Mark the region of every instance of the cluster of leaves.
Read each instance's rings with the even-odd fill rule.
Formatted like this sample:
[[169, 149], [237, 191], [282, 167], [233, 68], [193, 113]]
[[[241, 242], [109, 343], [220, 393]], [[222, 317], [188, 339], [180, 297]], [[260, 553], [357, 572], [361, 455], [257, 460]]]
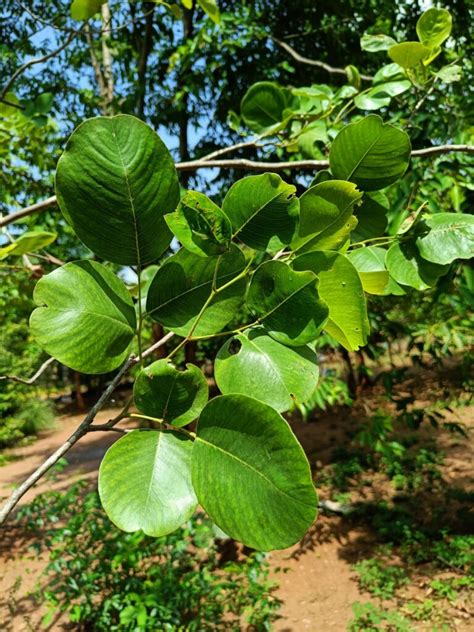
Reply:
[[34, 543], [38, 551], [46, 549], [50, 560], [45, 570], [47, 585], [38, 591], [37, 599], [49, 609], [42, 622], [47, 627], [58, 613], [66, 612], [72, 625], [98, 630], [131, 630], [135, 631], [162, 630], [239, 630], [244, 622], [255, 630], [268, 630], [277, 615], [279, 601], [271, 594], [275, 585], [268, 579], [268, 565], [263, 554], [258, 553], [230, 562], [220, 561], [219, 540], [212, 523], [201, 515], [188, 521], [175, 533], [159, 538], [151, 538], [142, 533], [125, 534], [111, 524], [101, 508], [97, 492], [86, 493], [87, 484], [75, 483], [67, 492], [47, 492], [39, 495], [32, 503], [21, 508], [16, 519], [35, 533], [40, 529], [43, 537]]

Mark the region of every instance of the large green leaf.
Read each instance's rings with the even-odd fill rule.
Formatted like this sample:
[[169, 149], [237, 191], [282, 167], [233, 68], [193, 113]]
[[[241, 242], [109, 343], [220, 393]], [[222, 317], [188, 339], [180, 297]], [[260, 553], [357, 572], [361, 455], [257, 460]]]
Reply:
[[119, 115], [112, 117], [99, 117], [85, 121], [72, 134], [58, 163], [56, 178], [56, 193], [61, 211], [80, 239], [95, 253], [106, 260], [125, 265], [143, 265], [157, 259], [168, 246], [172, 237], [163, 216], [176, 208], [179, 200], [179, 192], [177, 175], [170, 153], [155, 132], [140, 120], [128, 115]]
[[234, 232], [234, 236], [253, 249], [264, 250], [270, 247], [277, 249], [290, 243], [296, 231], [299, 213], [299, 202], [295, 195], [297, 187], [285, 183], [276, 173], [266, 173], [259, 175], [249, 176], [237, 181], [229, 190], [223, 202], [223, 211], [230, 221]]
[[387, 251], [383, 248], [375, 246], [371, 246], [356, 249], [349, 252], [348, 257], [357, 270], [365, 292], [376, 295], [404, 295], [405, 291], [390, 276], [386, 268], [385, 261]]
[[409, 137], [405, 132], [389, 124], [384, 124], [381, 118], [377, 115], [372, 114], [357, 122], [349, 124], [340, 131], [332, 145], [329, 158], [331, 169], [336, 178], [353, 181], [364, 190], [375, 190], [383, 188], [399, 179], [405, 172], [409, 163], [411, 148]]
[[177, 426], [184, 426], [197, 418], [208, 399], [208, 387], [206, 379], [200, 369], [195, 365], [187, 364], [184, 371], [177, 370], [168, 360], [164, 359], [156, 361], [139, 372], [134, 385], [134, 402], [138, 409], [146, 415], [158, 418], [167, 423]]
[[345, 240], [348, 234], [341, 235], [341, 229], [347, 225], [352, 215], [354, 207], [362, 198], [362, 194], [353, 183], [337, 180], [329, 180], [315, 185], [308, 189], [300, 198], [300, 218], [298, 236], [292, 241], [292, 249], [297, 250], [330, 249], [339, 247]]
[[176, 211], [165, 216], [168, 226], [184, 247], [195, 254], [202, 256], [210, 256], [220, 254], [229, 250], [229, 246], [232, 235], [232, 230], [230, 222], [221, 209], [204, 194], [194, 191], [188, 191], [181, 199]]
[[283, 113], [287, 105], [287, 101], [284, 90], [275, 83], [265, 81], [255, 83], [248, 89], [241, 102], [241, 112], [242, 118], [247, 126], [254, 131], [259, 133], [264, 132], [279, 124], [283, 121], [284, 117]]
[[132, 300], [122, 281], [103, 265], [92, 261], [80, 261], [66, 264], [45, 276], [37, 283], [34, 293], [34, 300], [38, 307], [33, 312], [30, 319], [31, 332], [38, 344], [49, 354], [65, 365], [75, 370], [93, 374], [110, 372], [122, 364], [130, 350], [130, 345], [136, 329], [136, 318]]
[[397, 242], [391, 246], [386, 255], [386, 265], [390, 274], [398, 283], [412, 287], [418, 290], [424, 290], [433, 285], [439, 277], [445, 273], [447, 269], [446, 267], [429, 262], [422, 258], [414, 241]]
[[452, 17], [448, 10], [444, 9], [440, 9], [432, 7], [423, 13], [418, 20], [416, 27], [418, 37], [421, 43], [430, 49], [434, 49], [440, 46], [450, 35], [452, 27]]
[[241, 395], [228, 395], [212, 399], [204, 409], [198, 424], [196, 440], [194, 444], [192, 462], [192, 480], [199, 502], [212, 519], [226, 534], [250, 547], [260, 550], [284, 549], [301, 539], [316, 517], [317, 496], [312, 482], [310, 468], [304, 452], [284, 419], [273, 409], [260, 401]]
[[356, 269], [346, 256], [340, 253], [319, 251], [301, 255], [294, 260], [293, 267], [297, 270], [309, 270], [318, 276], [319, 282], [318, 289], [321, 299], [325, 301], [329, 309], [329, 318], [325, 326], [326, 331], [348, 350], [353, 351], [366, 344], [368, 335], [370, 330], [364, 293], [362, 284]]
[[317, 289], [317, 277], [311, 272], [296, 272], [283, 262], [275, 261], [270, 261], [263, 264], [256, 270], [249, 289], [247, 300], [250, 310], [256, 315], [271, 337], [283, 344], [294, 346], [302, 346], [316, 339], [327, 320], [328, 314], [327, 305], [320, 299]]
[[354, 243], [371, 239], [384, 235], [388, 224], [387, 214], [389, 210], [390, 206], [387, 196], [378, 191], [365, 195], [360, 205], [354, 210], [358, 220], [357, 226], [351, 234], [351, 241]]
[[[218, 290], [245, 269], [245, 257], [237, 247], [233, 246], [230, 252], [222, 255], [204, 258], [193, 254], [183, 249], [166, 260], [155, 276], [148, 291], [147, 304], [147, 312], [154, 320], [184, 336], [188, 335], [194, 325], [196, 318], [211, 295], [214, 283]], [[215, 334], [227, 325], [237, 313], [242, 303], [246, 287], [246, 280], [242, 278], [233, 284], [219, 292], [204, 311], [193, 333], [197, 336]]]
[[72, 18], [78, 21], [88, 20], [90, 18], [100, 11], [101, 7], [108, 0], [73, 0], [70, 10]]
[[57, 237], [56, 233], [45, 231], [26, 231], [13, 242], [0, 248], [0, 259], [4, 259], [8, 256], [18, 256], [44, 248], [54, 242]]
[[308, 347], [287, 347], [268, 336], [258, 327], [236, 336], [225, 343], [216, 356], [215, 365], [215, 377], [217, 385], [223, 394], [239, 393], [253, 397], [271, 406], [280, 412], [288, 410], [296, 403], [302, 403], [309, 399], [316, 387], [319, 373], [316, 353]]
[[369, 90], [361, 93], [355, 97], [354, 102], [359, 109], [368, 110], [377, 110], [390, 104], [391, 98], [405, 92], [411, 88], [412, 84], [407, 80], [401, 80], [397, 81], [392, 81], [378, 84]]
[[419, 42], [403, 42], [392, 47], [388, 50], [388, 54], [391, 59], [400, 66], [405, 69], [411, 69], [419, 64], [430, 56], [430, 49]]
[[112, 522], [121, 529], [127, 532], [142, 530], [147, 535], [158, 537], [170, 533], [178, 528], [192, 516], [198, 504], [191, 481], [191, 461], [193, 442], [182, 434], [172, 431], [138, 430], [130, 433], [117, 441], [107, 452], [100, 466], [98, 487], [101, 501], [105, 511]]
[[438, 264], [448, 264], [457, 259], [468, 259], [474, 256], [474, 216], [458, 213], [439, 213], [422, 219], [429, 232], [417, 238], [417, 245], [422, 258]]

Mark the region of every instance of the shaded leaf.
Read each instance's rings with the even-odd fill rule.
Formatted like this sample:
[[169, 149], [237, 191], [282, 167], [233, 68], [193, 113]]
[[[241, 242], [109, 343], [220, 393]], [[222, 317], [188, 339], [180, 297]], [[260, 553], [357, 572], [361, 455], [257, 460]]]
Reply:
[[386, 255], [386, 265], [390, 274], [398, 283], [412, 287], [418, 290], [424, 290], [433, 285], [439, 277], [445, 273], [447, 268], [422, 259], [414, 241], [406, 241], [393, 244], [389, 249]]
[[258, 133], [264, 132], [282, 123], [284, 119], [284, 111], [287, 105], [287, 101], [285, 93], [283, 89], [275, 83], [265, 81], [255, 83], [248, 89], [241, 102], [241, 111], [242, 119], [249, 128]]
[[354, 210], [358, 220], [358, 223], [351, 235], [351, 241], [354, 243], [378, 237], [384, 235], [388, 224], [387, 214], [389, 210], [390, 206], [388, 198], [382, 192], [374, 192], [370, 194], [365, 194], [361, 204]]
[[348, 257], [356, 268], [358, 272], [365, 292], [377, 295], [404, 295], [405, 291], [390, 276], [385, 265], [385, 259], [387, 251], [383, 248], [375, 246], [371, 246], [356, 249], [349, 252]]

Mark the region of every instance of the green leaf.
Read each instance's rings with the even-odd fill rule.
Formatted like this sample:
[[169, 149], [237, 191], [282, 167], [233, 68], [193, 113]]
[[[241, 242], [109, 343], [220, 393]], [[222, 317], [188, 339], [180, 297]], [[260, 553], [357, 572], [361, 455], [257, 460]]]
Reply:
[[214, 23], [219, 24], [220, 22], [220, 14], [218, 6], [216, 0], [197, 0], [198, 4], [202, 9], [211, 19]]
[[309, 270], [316, 274], [319, 280], [318, 289], [321, 299], [325, 301], [329, 309], [329, 318], [324, 329], [349, 351], [353, 351], [366, 344], [368, 335], [370, 330], [365, 299], [362, 284], [356, 269], [345, 255], [335, 252], [325, 252], [321, 251], [304, 254], [296, 258], [293, 263], [294, 270]]
[[276, 173], [266, 173], [259, 175], [249, 176], [237, 181], [229, 190], [223, 202], [223, 211], [230, 221], [234, 232], [233, 236], [252, 248], [259, 250], [265, 250], [270, 247], [276, 250], [290, 243], [296, 231], [299, 213], [299, 202], [295, 195], [296, 187], [285, 183]]
[[72, 134], [58, 163], [56, 178], [56, 191], [59, 205], [65, 217], [83, 243], [99, 256], [109, 261], [126, 265], [143, 265], [157, 259], [170, 244], [171, 236], [162, 215], [175, 210], [179, 200], [179, 192], [177, 174], [170, 154], [156, 133], [140, 120], [128, 115], [119, 115], [112, 117], [99, 117], [85, 121]]
[[[147, 312], [155, 320], [183, 336], [188, 335], [194, 325], [196, 319], [211, 295], [214, 281], [217, 289], [226, 284], [245, 269], [245, 256], [236, 246], [232, 246], [231, 252], [222, 255], [204, 258], [193, 254], [183, 249], [166, 260], [155, 276], [148, 291]], [[238, 311], [243, 301], [246, 287], [246, 280], [242, 278], [218, 293], [204, 311], [193, 333], [197, 336], [215, 334], [229, 323]]]
[[374, 193], [364, 195], [362, 202], [355, 211], [358, 221], [357, 226], [351, 234], [351, 239], [353, 243], [382, 236], [384, 235], [388, 224], [387, 216], [390, 206], [388, 198], [382, 192], [372, 192]]
[[397, 43], [392, 37], [383, 34], [374, 34], [364, 33], [360, 40], [361, 50], [369, 52], [374, 52], [385, 51]]
[[436, 77], [442, 81], [447, 84], [459, 81], [462, 79], [462, 70], [461, 66], [454, 64], [456, 65], [448, 65], [443, 67], [436, 73]]
[[403, 42], [392, 47], [388, 50], [388, 54], [391, 59], [400, 66], [405, 69], [410, 69], [416, 66], [429, 57], [431, 50], [419, 42]]
[[285, 93], [283, 89], [275, 83], [265, 81], [255, 83], [248, 89], [241, 102], [241, 115], [244, 122], [250, 129], [258, 133], [266, 132], [275, 126], [278, 127], [284, 120], [284, 111], [287, 105], [287, 101]]
[[92, 261], [79, 261], [66, 264], [40, 279], [35, 288], [33, 298], [38, 307], [33, 312], [30, 319], [31, 332], [37, 343], [49, 354], [65, 365], [75, 370], [91, 374], [106, 373], [118, 368], [127, 357], [130, 351], [130, 345], [136, 331], [136, 318], [132, 300], [122, 281], [103, 265]]
[[194, 191], [188, 191], [182, 198], [175, 212], [164, 216], [170, 229], [185, 248], [199, 256], [210, 256], [220, 254], [229, 250], [230, 241], [232, 236], [232, 230], [230, 222], [221, 209], [204, 194]]
[[386, 265], [390, 274], [398, 283], [412, 287], [418, 290], [424, 290], [432, 286], [440, 276], [446, 272], [447, 268], [422, 259], [414, 241], [404, 241], [392, 245], [389, 249], [386, 255]]
[[386, 250], [380, 247], [374, 246], [355, 249], [348, 253], [348, 257], [356, 268], [358, 272], [365, 292], [377, 295], [404, 295], [405, 291], [390, 276], [385, 265]]
[[206, 379], [200, 369], [192, 364], [187, 364], [184, 371], [177, 370], [168, 360], [164, 359], [156, 361], [139, 372], [134, 385], [134, 403], [143, 414], [161, 419], [166, 423], [178, 426], [184, 426], [197, 418], [208, 400], [208, 387]]
[[317, 497], [312, 481], [310, 468], [304, 452], [286, 422], [275, 410], [263, 403], [242, 395], [229, 395], [215, 398], [204, 409], [198, 424], [192, 459], [192, 480], [199, 502], [215, 523], [229, 536], [257, 550], [270, 550], [287, 548], [301, 539], [316, 517]]
[[100, 11], [101, 7], [108, 0], [73, 0], [70, 10], [71, 16], [74, 20], [80, 21], [87, 20], [93, 16]]
[[374, 76], [373, 81], [374, 85], [393, 81], [398, 80], [404, 80], [406, 77], [406, 73], [399, 65], [394, 63], [390, 63], [380, 68]]
[[400, 81], [392, 81], [378, 84], [366, 92], [362, 93], [355, 97], [354, 102], [358, 108], [366, 110], [376, 110], [389, 105], [391, 98], [405, 92], [411, 88], [411, 83], [407, 80]]
[[198, 505], [191, 481], [191, 461], [193, 442], [181, 434], [173, 431], [136, 430], [121, 438], [109, 448], [100, 466], [98, 486], [100, 498], [105, 511], [112, 522], [122, 530], [128, 532], [142, 530], [145, 534], [156, 537], [162, 536], [174, 531], [190, 518]]
[[283, 262], [275, 261], [270, 261], [263, 264], [256, 270], [249, 289], [247, 300], [249, 309], [257, 316], [259, 321], [263, 324], [269, 335], [277, 341], [290, 346], [302, 346], [316, 339], [327, 320], [328, 314], [328, 309], [325, 303], [320, 300], [317, 289], [317, 278], [312, 272], [296, 272]]
[[442, 45], [445, 40], [449, 37], [452, 29], [452, 18], [450, 13], [447, 9], [430, 8], [421, 15], [416, 25], [416, 30], [419, 39], [422, 44], [431, 49], [435, 49]]
[[372, 114], [357, 122], [348, 125], [340, 131], [332, 145], [329, 158], [331, 170], [336, 178], [354, 182], [364, 190], [375, 190], [383, 188], [399, 179], [405, 172], [408, 166], [411, 150], [410, 140], [406, 133], [388, 124], [384, 124], [380, 116]]
[[26, 231], [12, 243], [0, 248], [0, 260], [8, 256], [17, 256], [42, 249], [54, 242], [57, 237], [56, 233], [45, 231]]
[[362, 199], [362, 194], [353, 183], [337, 180], [329, 180], [315, 185], [308, 189], [300, 198], [300, 219], [298, 236], [292, 243], [292, 249], [302, 251], [321, 249], [336, 249], [346, 241], [348, 232], [354, 227], [351, 221], [354, 206]]
[[308, 347], [286, 347], [265, 334], [261, 329], [257, 328], [238, 335], [227, 341], [219, 351], [215, 361], [215, 377], [217, 385], [223, 394], [244, 394], [264, 402], [280, 412], [288, 410], [296, 403], [303, 403], [310, 398], [316, 387], [319, 373], [316, 353]]
[[469, 259], [474, 256], [474, 216], [460, 213], [440, 213], [423, 218], [423, 223], [430, 231], [418, 237], [416, 242], [421, 256], [426, 260], [438, 264], [448, 264], [457, 259]]

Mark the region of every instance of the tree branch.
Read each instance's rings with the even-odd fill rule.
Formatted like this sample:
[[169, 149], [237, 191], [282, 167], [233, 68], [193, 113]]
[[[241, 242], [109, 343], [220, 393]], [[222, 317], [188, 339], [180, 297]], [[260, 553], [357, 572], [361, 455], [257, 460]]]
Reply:
[[57, 49], [41, 57], [30, 60], [18, 68], [7, 82], [2, 89], [0, 93], [0, 101], [2, 101], [8, 92], [19, 75], [21, 74], [32, 65], [44, 62], [55, 56], [67, 47], [74, 37], [75, 37], [76, 33], [74, 32], [69, 34], [69, 35], [65, 42]]
[[[276, 172], [286, 170], [320, 170], [329, 168], [329, 162], [325, 160], [307, 160], [280, 162], [263, 162], [246, 159], [233, 159], [213, 160], [206, 157], [202, 159], [179, 163], [175, 164], [177, 171], [196, 171], [200, 169], [207, 168], [239, 169], [251, 171], [272, 171]], [[461, 153], [474, 154], [474, 146], [463, 144], [453, 144], [429, 147], [412, 151], [411, 158], [418, 158], [433, 157], [445, 154], [457, 152]], [[45, 209], [57, 204], [56, 196], [53, 196], [45, 200], [16, 212], [8, 214], [0, 219], [0, 229], [24, 217]], [[235, 144], [231, 149], [236, 149]]]
[[[315, 60], [302, 56], [289, 45], [286, 43], [276, 38], [272, 37], [271, 39], [284, 50], [289, 53], [297, 62], [321, 68], [332, 74], [337, 74], [347, 76], [345, 69], [333, 67], [324, 62]], [[372, 81], [373, 76], [363, 74], [359, 74], [361, 79], [367, 81]]]
[[31, 378], [23, 378], [12, 375], [6, 375], [0, 376], [0, 380], [10, 380], [29, 385], [33, 384], [46, 370], [56, 359], [51, 357], [44, 362], [34, 374]]

